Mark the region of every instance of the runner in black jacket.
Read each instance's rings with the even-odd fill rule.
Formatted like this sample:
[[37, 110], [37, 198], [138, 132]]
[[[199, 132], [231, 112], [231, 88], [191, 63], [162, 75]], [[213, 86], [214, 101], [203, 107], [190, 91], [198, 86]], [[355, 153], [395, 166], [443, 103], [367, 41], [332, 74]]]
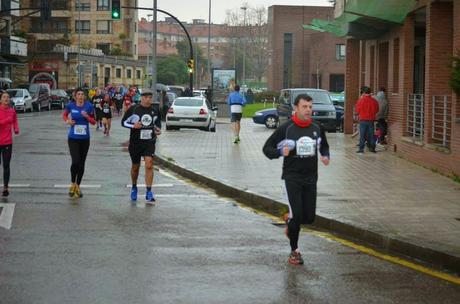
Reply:
[[282, 179], [285, 180], [289, 203], [289, 213], [285, 218], [287, 223], [286, 234], [290, 240], [291, 250], [288, 262], [292, 264], [304, 264], [298, 246], [298, 241], [301, 224], [312, 224], [315, 218], [316, 204], [316, 188], [318, 176], [318, 149], [321, 156], [321, 160], [325, 165], [329, 165], [329, 147], [324, 130], [320, 124], [312, 120], [312, 98], [304, 93], [296, 97], [294, 104], [295, 110], [292, 119], [279, 127], [267, 140], [263, 148], [263, 152], [268, 158], [273, 159], [284, 156]]

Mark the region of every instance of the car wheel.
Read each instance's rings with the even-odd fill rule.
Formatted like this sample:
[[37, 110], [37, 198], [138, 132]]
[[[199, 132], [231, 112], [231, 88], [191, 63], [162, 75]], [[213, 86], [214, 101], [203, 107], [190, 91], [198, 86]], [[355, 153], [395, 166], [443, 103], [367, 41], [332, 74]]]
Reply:
[[265, 120], [265, 126], [268, 128], [272, 129], [277, 127], [278, 119], [274, 116], [267, 116]]
[[51, 111], [51, 104], [49, 101], [48, 106], [48, 111]]
[[64, 110], [65, 106], [63, 100], [61, 103], [61, 109]]
[[37, 111], [40, 112], [41, 112], [41, 104], [39, 103], [37, 103]]
[[24, 106], [23, 113], [26, 113], [27, 107], [26, 108], [26, 103], [24, 103]]
[[168, 131], [173, 130], [173, 127], [166, 125], [166, 130]]
[[339, 132], [342, 132], [343, 134], [344, 130], [344, 122], [342, 121], [341, 120], [339, 128]]

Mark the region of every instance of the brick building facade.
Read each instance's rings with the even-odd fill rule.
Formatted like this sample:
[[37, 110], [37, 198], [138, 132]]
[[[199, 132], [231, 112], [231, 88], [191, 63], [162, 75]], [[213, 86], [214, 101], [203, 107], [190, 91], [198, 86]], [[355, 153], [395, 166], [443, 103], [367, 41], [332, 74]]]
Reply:
[[316, 87], [332, 91], [343, 91], [344, 87], [345, 59], [345, 39], [336, 37], [328, 33], [321, 33], [311, 30], [304, 30], [302, 25], [310, 23], [313, 18], [333, 18], [334, 7], [294, 6], [280, 6], [276, 5], [269, 7], [268, 13], [269, 37], [269, 46], [271, 54], [268, 70], [268, 86], [269, 90], [277, 91], [283, 88], [294, 87]]
[[359, 39], [355, 37], [347, 40], [346, 83], [345, 132], [349, 134], [353, 132], [353, 112], [355, 103], [359, 96], [359, 86], [368, 85], [376, 92], [381, 86], [386, 86], [389, 104], [389, 147], [403, 157], [444, 174], [460, 176], [460, 99], [449, 86], [450, 67], [452, 66], [451, 57], [460, 53], [460, 1], [442, 1], [421, 0], [416, 3], [400, 26], [391, 25], [385, 33], [371, 39]]

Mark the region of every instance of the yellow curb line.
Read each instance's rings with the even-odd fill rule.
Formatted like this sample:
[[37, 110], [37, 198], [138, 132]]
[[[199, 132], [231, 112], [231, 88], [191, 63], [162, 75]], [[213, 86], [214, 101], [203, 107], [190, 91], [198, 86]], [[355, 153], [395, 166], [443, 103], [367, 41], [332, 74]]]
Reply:
[[[434, 277], [450, 282], [454, 284], [460, 285], [460, 279], [459, 277], [442, 272], [434, 270], [418, 264], [405, 260], [401, 258], [381, 253], [375, 250], [355, 243], [338, 237], [329, 233], [325, 232], [321, 232], [306, 228], [302, 227], [301, 231], [311, 234], [315, 236], [334, 241], [346, 246], [362, 252], [369, 255], [382, 259], [386, 261], [406, 267], [428, 275]], [[239, 204], [239, 206], [243, 208], [254, 212], [260, 215], [271, 219], [274, 223], [279, 224], [284, 224], [284, 222], [277, 217], [265, 212], [253, 209], [247, 206]]]

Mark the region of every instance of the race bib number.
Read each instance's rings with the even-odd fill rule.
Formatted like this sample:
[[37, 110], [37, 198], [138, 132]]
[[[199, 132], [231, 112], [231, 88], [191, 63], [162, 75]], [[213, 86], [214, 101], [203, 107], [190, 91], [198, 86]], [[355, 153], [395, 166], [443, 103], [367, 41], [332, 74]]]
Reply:
[[154, 130], [148, 129], [144, 130], [141, 130], [140, 137], [140, 139], [145, 140], [153, 139], [152, 138], [152, 131]]
[[105, 113], [109, 113], [111, 111], [108, 109], [103, 109], [104, 114]]
[[301, 137], [296, 143], [296, 153], [298, 156], [307, 157], [314, 156], [316, 152], [316, 141], [313, 139], [309, 137]]
[[87, 126], [85, 125], [74, 125], [74, 134], [77, 135], [87, 135]]

